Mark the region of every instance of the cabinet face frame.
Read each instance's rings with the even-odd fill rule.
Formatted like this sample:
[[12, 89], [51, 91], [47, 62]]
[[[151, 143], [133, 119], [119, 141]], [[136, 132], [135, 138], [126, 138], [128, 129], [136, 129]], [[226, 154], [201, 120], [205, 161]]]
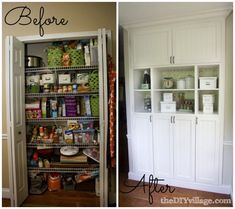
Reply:
[[[100, 128], [101, 136], [103, 136], [103, 144], [100, 148], [100, 154], [102, 159], [104, 160], [103, 165], [100, 166], [100, 176], [101, 174], [100, 187], [100, 206], [107, 206], [108, 202], [108, 192], [106, 188], [108, 188], [107, 182], [108, 178], [107, 163], [106, 159], [107, 149], [107, 129], [105, 120], [107, 120], [107, 100], [108, 102], [107, 94], [107, 90], [103, 89], [107, 87], [107, 76], [103, 76], [102, 74], [107, 72], [107, 64], [103, 59], [107, 56], [101, 56], [106, 50], [100, 48], [105, 44], [103, 43], [99, 43], [99, 50], [98, 54], [100, 74], [99, 76], [102, 75], [102, 81], [99, 85], [99, 90], [104, 97], [102, 98], [105, 105], [103, 106], [100, 105], [101, 110], [100, 119]], [[42, 37], [38, 35], [26, 36], [20, 36], [15, 38], [24, 44], [45, 42], [49, 42], [63, 40], [83, 39], [92, 38], [96, 38], [103, 42], [107, 42], [107, 51], [112, 56], [111, 45], [111, 31], [103, 28], [96, 31], [81, 32], [69, 33], [47, 34]], [[14, 191], [13, 176], [13, 166], [9, 164], [10, 177], [9, 181], [11, 191]], [[8, 145], [9, 155], [8, 153], [9, 162], [12, 163], [12, 143], [8, 139]], [[14, 193], [12, 192], [10, 196], [12, 206], [16, 206], [14, 202]], [[10, 112], [7, 118], [8, 127], [11, 127], [10, 118]], [[6, 68], [9, 68], [9, 56], [6, 56], [6, 61], [7, 65]], [[8, 54], [10, 49], [6, 40], [6, 53]], [[10, 131], [8, 131], [9, 139], [11, 138]], [[7, 72], [6, 77], [7, 81], [9, 76]], [[8, 82], [6, 85], [10, 85]]]

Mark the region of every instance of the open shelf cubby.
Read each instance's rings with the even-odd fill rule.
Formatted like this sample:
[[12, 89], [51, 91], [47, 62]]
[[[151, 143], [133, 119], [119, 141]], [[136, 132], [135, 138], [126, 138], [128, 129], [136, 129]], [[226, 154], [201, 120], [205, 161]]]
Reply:
[[[145, 69], [135, 69], [134, 72], [134, 89], [137, 90], [146, 90], [141, 88], [141, 84], [143, 83], [144, 75], [145, 70], [147, 70], [147, 71], [149, 74], [151, 78], [151, 73], [149, 68]], [[151, 86], [151, 82], [150, 85]], [[151, 87], [149, 88], [151, 89]]]

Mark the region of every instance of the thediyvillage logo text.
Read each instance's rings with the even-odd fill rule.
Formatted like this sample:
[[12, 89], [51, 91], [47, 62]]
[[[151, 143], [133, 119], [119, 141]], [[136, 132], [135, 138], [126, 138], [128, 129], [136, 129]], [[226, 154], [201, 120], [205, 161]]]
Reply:
[[[44, 11], [45, 11], [44, 7], [40, 7], [38, 17], [31, 17], [31, 10], [29, 7], [25, 6], [20, 6], [18, 7], [13, 8], [7, 12], [4, 18], [5, 23], [8, 25], [13, 26], [17, 24], [22, 25], [27, 25], [34, 24], [34, 25], [39, 27], [39, 34], [41, 37], [44, 36], [45, 30], [44, 32], [44, 27], [52, 24], [57, 25], [67, 25], [69, 21], [62, 17], [63, 18], [54, 17], [54, 16], [47, 18], [48, 17], [44, 17]], [[12, 18], [15, 17], [15, 13], [17, 17], [18, 18]]]

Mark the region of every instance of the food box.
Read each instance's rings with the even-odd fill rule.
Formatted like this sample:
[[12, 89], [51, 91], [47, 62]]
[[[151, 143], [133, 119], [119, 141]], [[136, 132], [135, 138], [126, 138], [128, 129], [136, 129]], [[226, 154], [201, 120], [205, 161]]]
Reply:
[[173, 93], [163, 93], [163, 101], [166, 102], [172, 102], [173, 100]]
[[213, 113], [213, 103], [209, 104], [203, 104], [203, 113]]
[[40, 119], [42, 116], [41, 109], [30, 109], [32, 110], [27, 110], [25, 111], [26, 115], [26, 119]]
[[71, 75], [69, 74], [60, 74], [59, 77], [59, 84], [70, 84], [71, 82]]
[[161, 112], [176, 112], [176, 102], [172, 101], [174, 102], [160, 102], [161, 106]]
[[203, 104], [212, 103], [216, 102], [215, 101], [215, 96], [212, 94], [203, 94], [202, 96]]
[[55, 82], [55, 75], [53, 74], [43, 74], [42, 77], [43, 84], [54, 84]]
[[217, 78], [218, 77], [199, 77], [199, 83], [200, 89], [214, 89], [216, 88]]
[[32, 76], [26, 76], [26, 83], [27, 85], [38, 84], [40, 83], [40, 75], [34, 75]]
[[37, 101], [33, 101], [29, 102], [29, 101], [25, 103], [25, 109], [40, 109], [40, 100], [35, 100]]

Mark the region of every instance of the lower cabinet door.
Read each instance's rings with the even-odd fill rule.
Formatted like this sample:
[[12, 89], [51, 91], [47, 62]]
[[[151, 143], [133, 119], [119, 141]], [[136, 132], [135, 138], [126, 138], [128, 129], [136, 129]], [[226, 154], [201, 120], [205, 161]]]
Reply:
[[218, 118], [200, 117], [199, 116], [198, 121], [198, 122], [196, 126], [196, 181], [202, 183], [218, 184], [219, 178], [219, 152], [220, 154], [219, 147], [219, 123]]
[[148, 115], [140, 114], [141, 115], [136, 114], [133, 118], [132, 139], [132, 151], [131, 149], [133, 159], [131, 161], [134, 174], [135, 173], [141, 175], [145, 174], [148, 175], [153, 173], [153, 156], [152, 135], [152, 124], [151, 119], [149, 113]]
[[174, 146], [173, 155], [174, 179], [193, 181], [195, 178], [195, 174], [194, 176], [195, 170], [195, 117], [193, 116], [182, 116], [176, 115], [173, 121], [173, 148]]
[[153, 143], [154, 169], [154, 173], [157, 178], [171, 178], [173, 173], [172, 157], [173, 153], [172, 138], [173, 137], [172, 132], [172, 117], [169, 115], [155, 115], [153, 119]]

